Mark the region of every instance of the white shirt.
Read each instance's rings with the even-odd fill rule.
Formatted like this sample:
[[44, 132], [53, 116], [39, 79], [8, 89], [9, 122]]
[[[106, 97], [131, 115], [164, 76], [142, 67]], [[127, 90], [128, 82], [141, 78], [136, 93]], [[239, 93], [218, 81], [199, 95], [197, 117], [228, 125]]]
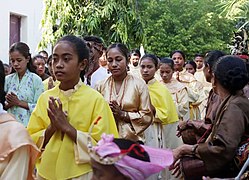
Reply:
[[100, 66], [91, 76], [91, 86], [93, 89], [95, 85], [100, 81], [110, 76], [112, 74], [108, 73], [108, 72], [106, 68]]

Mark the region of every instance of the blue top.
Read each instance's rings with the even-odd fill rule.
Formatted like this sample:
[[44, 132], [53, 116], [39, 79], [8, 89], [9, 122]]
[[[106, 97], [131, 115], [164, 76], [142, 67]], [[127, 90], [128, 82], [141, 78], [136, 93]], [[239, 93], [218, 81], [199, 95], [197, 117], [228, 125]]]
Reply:
[[44, 90], [44, 86], [40, 77], [34, 73], [32, 73], [28, 70], [27, 69], [24, 75], [20, 81], [17, 73], [15, 73], [11, 74], [5, 77], [5, 85], [4, 89], [6, 93], [8, 93], [12, 92], [16, 94], [19, 100], [27, 102], [29, 107], [29, 111], [21, 107], [15, 106], [12, 107], [8, 109], [8, 112], [13, 114], [14, 116], [15, 114], [16, 119], [26, 127], [29, 121], [30, 116], [36, 105], [38, 98], [40, 95]]

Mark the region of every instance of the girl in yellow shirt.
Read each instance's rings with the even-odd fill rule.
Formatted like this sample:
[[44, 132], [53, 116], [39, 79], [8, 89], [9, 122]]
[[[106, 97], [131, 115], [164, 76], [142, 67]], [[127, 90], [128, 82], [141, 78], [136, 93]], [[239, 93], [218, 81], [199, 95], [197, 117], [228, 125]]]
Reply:
[[58, 180], [71, 179], [91, 179], [91, 173], [90, 158], [87, 151], [87, 133], [91, 125], [96, 119], [100, 119], [99, 126], [95, 126], [92, 135], [93, 140], [98, 141], [103, 133], [114, 134], [117, 138], [118, 134], [111, 110], [103, 98], [99, 93], [82, 83], [81, 77], [83, 77], [89, 58], [89, 51], [84, 41], [72, 35], [64, 37], [57, 42], [53, 50], [53, 58], [52, 63], [55, 76], [60, 83], [53, 88], [43, 93], [38, 100], [36, 107], [31, 116], [28, 126], [28, 130], [33, 140], [42, 151], [42, 154], [37, 163], [38, 179]]
[[[140, 65], [140, 69], [141, 75], [148, 87], [151, 101], [151, 108], [154, 114], [153, 122], [151, 126], [145, 131], [146, 145], [147, 145], [159, 148], [165, 148], [174, 149], [182, 144], [182, 140], [176, 136], [176, 132], [178, 123], [178, 117], [177, 113], [176, 108], [171, 95], [167, 88], [158, 82], [154, 77], [156, 72], [158, 68], [158, 61], [157, 57], [151, 54], [146, 54], [141, 58]], [[159, 175], [164, 179], [171, 179], [171, 173], [166, 169]]]

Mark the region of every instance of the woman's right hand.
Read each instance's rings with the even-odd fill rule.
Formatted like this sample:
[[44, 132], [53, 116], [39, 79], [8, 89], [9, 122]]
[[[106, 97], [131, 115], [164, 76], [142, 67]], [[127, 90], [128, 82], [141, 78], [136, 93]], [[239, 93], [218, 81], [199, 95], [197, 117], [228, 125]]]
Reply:
[[193, 155], [194, 152], [192, 151], [197, 149], [196, 148], [197, 144], [193, 145], [184, 144], [180, 146], [175, 149], [173, 149], [173, 152], [174, 162], [178, 161], [182, 156], [189, 155]]
[[8, 103], [6, 103], [9, 108], [13, 106], [19, 106], [20, 101], [15, 93], [11, 92], [9, 93], [7, 93], [5, 97], [6, 98], [6, 102]]
[[122, 112], [121, 108], [116, 101], [111, 101], [109, 104], [110, 107], [112, 111], [115, 118], [116, 119], [121, 119], [122, 113]]
[[180, 146], [173, 150], [173, 156], [174, 160], [173, 164], [169, 167], [169, 170], [173, 172], [171, 173], [177, 178], [181, 176], [180, 162], [181, 159], [180, 158], [185, 155], [191, 155], [193, 154], [192, 149], [193, 149], [193, 145], [190, 145], [184, 144]]
[[182, 146], [179, 146], [179, 147], [173, 150], [173, 154], [174, 162], [173, 162], [171, 166], [170, 164], [169, 170], [172, 171], [172, 175], [173, 175], [177, 178], [179, 178], [180, 177], [182, 173], [181, 174], [180, 163], [181, 152], [182, 150], [181, 151]]

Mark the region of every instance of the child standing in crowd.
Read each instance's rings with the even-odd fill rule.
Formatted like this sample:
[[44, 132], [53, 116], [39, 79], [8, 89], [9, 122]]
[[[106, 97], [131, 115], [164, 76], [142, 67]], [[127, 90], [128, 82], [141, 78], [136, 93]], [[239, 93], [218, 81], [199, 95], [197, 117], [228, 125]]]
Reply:
[[26, 127], [28, 123], [31, 114], [36, 105], [37, 100], [40, 95], [44, 90], [41, 78], [33, 72], [35, 72], [34, 68], [32, 64], [31, 55], [29, 51], [30, 50], [27, 44], [20, 42], [14, 44], [10, 47], [9, 54], [11, 63], [13, 68], [14, 68], [15, 72], [7, 76], [5, 80], [5, 85], [4, 89], [7, 94], [6, 97], [5, 109], [7, 109], [9, 113], [15, 114], [16, 119], [20, 122]]
[[91, 179], [91, 173], [90, 158], [87, 151], [87, 132], [96, 119], [101, 119], [99, 126], [95, 126], [92, 132], [92, 137], [94, 141], [100, 140], [102, 133], [114, 134], [117, 138], [118, 134], [112, 113], [108, 105], [100, 94], [84, 84], [81, 79], [84, 75], [85, 70], [89, 59], [89, 51], [84, 41], [72, 35], [64, 37], [57, 42], [53, 50], [53, 59], [52, 61], [54, 73], [60, 84], [55, 86], [53, 89], [46, 91], [40, 96], [36, 108], [32, 114], [28, 126], [28, 130], [32, 138], [39, 148], [43, 151], [41, 156], [37, 163], [38, 179]]
[[[172, 149], [176, 148], [182, 144], [182, 140], [176, 136], [177, 127], [178, 123], [178, 117], [175, 105], [171, 96], [170, 92], [161, 84], [154, 78], [156, 72], [158, 68], [158, 64], [159, 62], [156, 56], [149, 54], [142, 56], [140, 63], [140, 69], [141, 75], [148, 87], [152, 105], [151, 109], [153, 110], [154, 116], [152, 125], [147, 129], [146, 128], [145, 133], [146, 145], [158, 148], [163, 148]], [[166, 168], [159, 176], [163, 179], [172, 179], [171, 174]], [[158, 178], [152, 178], [149, 180], [156, 179]]]
[[160, 62], [160, 75], [162, 80], [160, 81], [163, 85], [167, 86], [166, 87], [170, 92], [173, 98], [177, 111], [179, 120], [189, 120], [190, 115], [189, 110], [189, 105], [188, 94], [186, 85], [178, 81], [173, 77], [174, 69], [174, 63], [172, 59], [168, 58], [162, 58]]
[[185, 68], [187, 72], [193, 75], [197, 72], [196, 71], [197, 66], [195, 62], [193, 61], [187, 61], [185, 64]]
[[192, 120], [196, 120], [201, 118], [201, 115], [199, 107], [198, 108], [199, 105], [206, 97], [203, 90], [203, 85], [197, 82], [193, 75], [186, 71], [185, 67], [184, 69], [185, 59], [185, 55], [182, 51], [178, 50], [175, 51], [170, 54], [174, 62], [174, 67], [175, 73], [174, 71], [173, 77], [177, 79], [180, 82], [185, 84], [187, 88], [188, 92], [189, 101], [190, 113], [190, 119]]
[[36, 70], [36, 74], [41, 77], [42, 81], [43, 81], [49, 77], [49, 76], [47, 73], [46, 75], [45, 68], [46, 61], [44, 57], [40, 55], [36, 55], [35, 57], [34, 55], [32, 62], [33, 60], [33, 64]]

